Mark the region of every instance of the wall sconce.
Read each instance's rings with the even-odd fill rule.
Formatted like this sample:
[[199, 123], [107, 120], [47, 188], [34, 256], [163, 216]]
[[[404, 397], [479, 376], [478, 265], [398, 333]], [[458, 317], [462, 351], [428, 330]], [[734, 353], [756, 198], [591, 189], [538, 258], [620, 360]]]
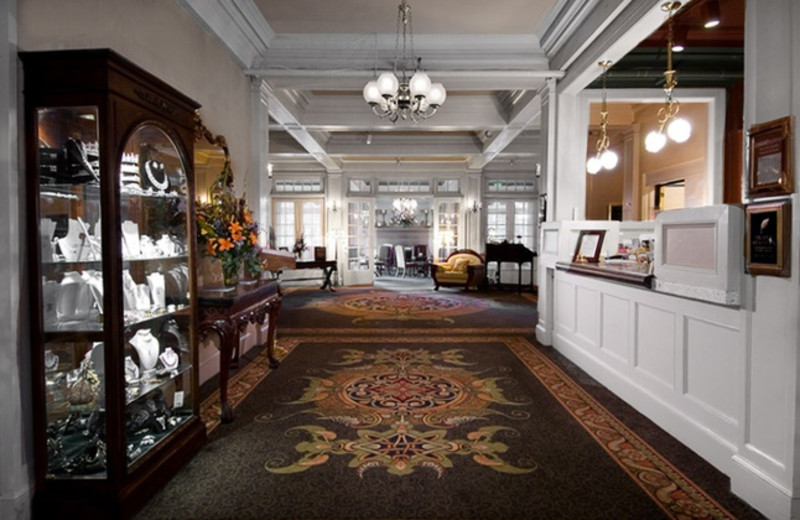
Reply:
[[610, 170], [614, 169], [617, 165], [619, 160], [618, 156], [613, 150], [609, 150], [609, 139], [607, 134], [608, 116], [606, 86], [606, 78], [608, 69], [611, 65], [611, 61], [602, 61], [597, 64], [603, 68], [602, 79], [602, 86], [600, 119], [601, 135], [596, 144], [597, 151], [596, 155], [588, 159], [586, 167], [588, 173], [593, 175], [596, 174], [603, 168]]
[[270, 162], [268, 162], [267, 166], [267, 170], [268, 178], [272, 178], [273, 176], [273, 164]]
[[[668, 23], [667, 69], [664, 73], [665, 80], [664, 91], [666, 95], [665, 104], [658, 111], [658, 121], [659, 127], [657, 131], [652, 131], [645, 137], [645, 148], [648, 152], [657, 153], [665, 146], [668, 137], [678, 143], [683, 143], [689, 139], [692, 130], [691, 125], [686, 119], [676, 117], [679, 111], [679, 102], [673, 98], [673, 91], [677, 85], [676, 72], [673, 68], [672, 58], [673, 44], [673, 15], [681, 6], [681, 2], [673, 1], [662, 5], [662, 10], [668, 13]], [[666, 127], [666, 135], [663, 133]]]
[[329, 200], [328, 204], [328, 208], [330, 211], [335, 213], [338, 212], [339, 208], [338, 202], [334, 199], [335, 200]]
[[471, 213], [475, 213], [479, 212], [482, 208], [482, 204], [481, 202], [477, 200], [473, 200], [470, 206], [469, 206]]

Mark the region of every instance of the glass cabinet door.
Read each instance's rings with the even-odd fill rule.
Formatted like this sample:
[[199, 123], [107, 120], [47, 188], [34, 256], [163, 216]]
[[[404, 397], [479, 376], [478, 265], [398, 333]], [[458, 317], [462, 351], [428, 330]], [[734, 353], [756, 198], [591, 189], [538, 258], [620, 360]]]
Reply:
[[171, 138], [157, 125], [142, 125], [133, 132], [124, 146], [119, 168], [121, 229], [123, 314], [125, 327], [124, 364], [126, 407], [126, 445], [128, 462], [133, 463], [177, 428], [193, 414], [191, 394], [193, 370], [189, 342], [191, 324], [188, 217], [188, 189], [183, 160]]
[[47, 477], [75, 476], [104, 478], [106, 474], [106, 447], [103, 312], [103, 289], [100, 178], [97, 107], [78, 107], [41, 108], [37, 110], [37, 170], [39, 174], [38, 216], [41, 271], [41, 313], [46, 417]]

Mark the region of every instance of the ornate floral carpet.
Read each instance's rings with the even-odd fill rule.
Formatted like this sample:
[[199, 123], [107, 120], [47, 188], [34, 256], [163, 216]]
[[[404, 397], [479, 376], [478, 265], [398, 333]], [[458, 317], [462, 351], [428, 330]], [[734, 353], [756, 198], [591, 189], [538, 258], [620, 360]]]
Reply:
[[501, 292], [481, 293], [446, 290], [437, 291], [416, 288], [407, 292], [398, 292], [376, 288], [352, 288], [331, 293], [313, 289], [297, 290], [284, 300], [281, 311], [280, 330], [282, 334], [325, 333], [341, 333], [343, 328], [350, 328], [352, 333], [361, 330], [373, 332], [377, 329], [401, 329], [405, 332], [426, 334], [433, 332], [483, 333], [490, 329], [507, 333], [529, 334], [534, 332], [537, 316], [534, 297], [529, 293]]
[[[551, 350], [534, 343], [535, 305], [525, 295], [412, 292], [354, 289], [335, 292], [292, 291], [285, 296], [279, 327], [279, 368], [271, 371], [264, 351], [231, 378], [229, 395], [238, 415], [232, 424], [220, 424], [217, 391], [200, 407], [209, 432], [209, 444], [145, 506], [136, 518], [247, 519], [547, 519], [762, 518], [728, 492], [725, 478]], [[701, 487], [669, 461], [676, 461], [700, 479]]]

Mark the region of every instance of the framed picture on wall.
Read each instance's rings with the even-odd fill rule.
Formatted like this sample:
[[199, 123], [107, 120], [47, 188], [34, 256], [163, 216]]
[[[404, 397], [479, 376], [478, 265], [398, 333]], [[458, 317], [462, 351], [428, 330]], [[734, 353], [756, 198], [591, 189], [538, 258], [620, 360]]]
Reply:
[[606, 230], [581, 230], [578, 239], [572, 261], [575, 262], [581, 262], [598, 263]]
[[746, 263], [748, 272], [753, 275], [767, 275], [785, 277], [790, 276], [790, 264], [789, 259], [791, 232], [791, 201], [779, 201], [769, 203], [751, 204], [746, 209]]
[[789, 194], [793, 192], [793, 183], [791, 153], [791, 136], [792, 130], [791, 117], [785, 117], [777, 120], [751, 126], [749, 133], [749, 173], [748, 192], [750, 196], [756, 198], [766, 196]]

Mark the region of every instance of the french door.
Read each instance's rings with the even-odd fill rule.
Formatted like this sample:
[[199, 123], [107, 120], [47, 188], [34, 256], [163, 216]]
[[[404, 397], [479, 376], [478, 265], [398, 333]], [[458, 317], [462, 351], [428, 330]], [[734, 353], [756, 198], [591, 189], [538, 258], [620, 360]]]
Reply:
[[374, 280], [374, 248], [372, 236], [373, 222], [373, 204], [372, 200], [352, 199], [346, 202], [346, 214], [343, 276], [345, 285], [371, 285]]

